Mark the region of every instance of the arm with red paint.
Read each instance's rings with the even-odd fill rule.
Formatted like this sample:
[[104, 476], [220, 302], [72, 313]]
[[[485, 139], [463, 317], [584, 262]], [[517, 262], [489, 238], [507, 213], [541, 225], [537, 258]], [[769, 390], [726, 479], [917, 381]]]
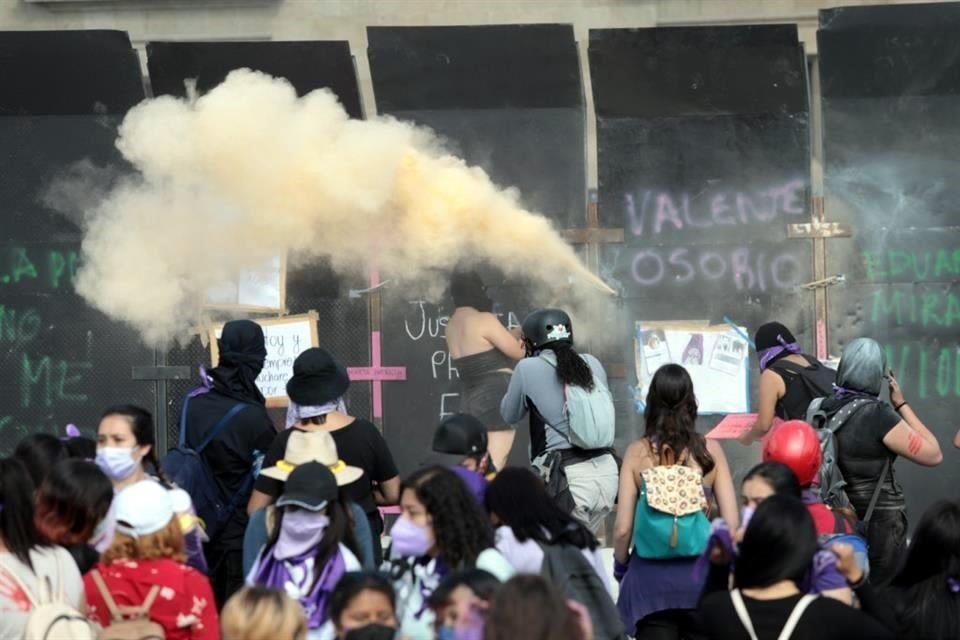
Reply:
[[942, 462], [943, 456], [940, 446], [935, 436], [924, 424], [910, 406], [904, 399], [903, 394], [891, 370], [889, 377], [890, 397], [894, 407], [902, 418], [883, 438], [884, 445], [893, 452], [918, 464], [926, 466], [937, 466]]

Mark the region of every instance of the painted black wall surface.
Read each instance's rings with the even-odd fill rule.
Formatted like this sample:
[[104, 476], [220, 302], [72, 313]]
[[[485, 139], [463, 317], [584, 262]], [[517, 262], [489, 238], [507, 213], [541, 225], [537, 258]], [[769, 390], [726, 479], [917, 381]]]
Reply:
[[925, 424], [937, 434], [945, 455], [944, 463], [933, 471], [902, 460], [895, 467], [906, 490], [911, 523], [916, 523], [924, 509], [936, 499], [956, 496], [960, 457], [951, 445], [960, 409], [960, 223], [957, 151], [960, 140], [960, 55], [956, 35], [960, 26], [960, 3], [839, 9], [821, 12], [818, 38], [824, 109], [826, 218], [851, 224], [855, 230], [853, 239], [828, 241], [828, 272], [847, 274], [848, 284], [828, 291], [831, 348], [838, 353], [851, 339], [864, 335], [874, 337], [886, 348], [888, 364], [897, 374], [907, 398]]
[[[601, 276], [618, 286], [624, 299], [622, 336], [628, 380], [637, 381], [632, 347], [635, 321], [706, 320], [718, 325], [726, 317], [752, 331], [767, 320], [779, 320], [792, 327], [806, 348], [813, 352], [813, 297], [798, 288], [812, 279], [812, 242], [786, 239], [786, 224], [810, 220], [809, 121], [808, 85], [804, 55], [793, 25], [592, 30], [590, 34], [589, 59], [597, 118], [600, 223], [605, 227], [623, 227], [625, 243], [604, 246]], [[739, 471], [759, 454], [734, 445], [727, 450], [741, 459]], [[703, 418], [704, 427], [713, 426], [718, 418]]]
[[[197, 89], [202, 92], [216, 87], [232, 69], [249, 68], [287, 79], [301, 96], [321, 88], [327, 88], [335, 93], [351, 117], [362, 117], [359, 92], [352, 55], [346, 42], [318, 42], [304, 42], [148, 43], [147, 48], [151, 84], [155, 94], [168, 93], [179, 96], [186, 96], [185, 79], [197, 78]], [[350, 298], [348, 294], [351, 283], [347, 283], [322, 262], [299, 265], [293, 256], [287, 282], [287, 309], [292, 315], [315, 309], [319, 313], [318, 330], [320, 346], [327, 349], [346, 366], [366, 366], [370, 364], [369, 310], [366, 298]], [[189, 345], [172, 349], [167, 355], [168, 364], [190, 366], [196, 370], [201, 364], [209, 366], [209, 351], [196, 339]], [[191, 381], [170, 384], [167, 400], [170, 409], [167, 427], [170, 441], [174, 441], [178, 432], [177, 423], [183, 396], [198, 380], [196, 374]], [[353, 382], [347, 400], [351, 414], [370, 419], [370, 382]], [[274, 416], [278, 424], [282, 422], [283, 410], [276, 410]]]
[[0, 366], [4, 383], [0, 388], [0, 455], [8, 454], [24, 434], [40, 431], [62, 434], [65, 425], [73, 421], [88, 435], [94, 434], [102, 410], [111, 403], [130, 402], [152, 407], [155, 401], [153, 384], [132, 381], [131, 366], [152, 364], [154, 354], [143, 346], [134, 332], [90, 308], [73, 290], [73, 280], [78, 264], [81, 234], [74, 220], [43, 205], [42, 198], [52, 181], [80, 161], [103, 167], [118, 167], [121, 159], [113, 146], [117, 125], [125, 111], [144, 98], [138, 59], [125, 33], [113, 31], [65, 31], [57, 32], [0, 32], [0, 196], [0, 331]]
[[[572, 25], [507, 25], [478, 27], [368, 28], [369, 56], [378, 112], [430, 127], [445, 139], [450, 149], [472, 165], [481, 166], [500, 185], [518, 187], [525, 207], [548, 215], [561, 228], [582, 227], [585, 221], [585, 172], [583, 95]], [[403, 472], [415, 468], [430, 450], [433, 429], [443, 415], [457, 411], [457, 371], [450, 369], [443, 332], [447, 316], [452, 312], [452, 301], [421, 305], [419, 292], [386, 288], [382, 317], [384, 364], [407, 366], [407, 382], [384, 382], [384, 432]], [[504, 322], [520, 322], [530, 310], [527, 296], [517, 282], [506, 282], [493, 268], [486, 276]], [[511, 461], [520, 463], [526, 460], [526, 425], [519, 431]]]
[[354, 118], [363, 118], [353, 58], [347, 41], [272, 41], [268, 42], [152, 42], [147, 44], [148, 66], [153, 94], [186, 95], [184, 79], [195, 79], [197, 91], [204, 93], [221, 83], [230, 71], [240, 68], [247, 68], [288, 80], [300, 96], [322, 87], [328, 88], [337, 96], [349, 115]]

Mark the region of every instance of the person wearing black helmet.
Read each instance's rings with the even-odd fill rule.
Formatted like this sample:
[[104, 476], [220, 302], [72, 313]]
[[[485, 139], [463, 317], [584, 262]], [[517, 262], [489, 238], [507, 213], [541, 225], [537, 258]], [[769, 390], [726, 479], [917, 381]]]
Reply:
[[[618, 467], [611, 448], [613, 443], [613, 409], [607, 386], [607, 376], [600, 362], [592, 355], [575, 352], [571, 320], [567, 313], [559, 309], [543, 309], [531, 313], [522, 324], [522, 340], [527, 357], [518, 363], [506, 394], [501, 403], [501, 412], [505, 422], [516, 423], [529, 413], [531, 462], [548, 483], [548, 490], [557, 502], [595, 531], [613, 507], [618, 487]], [[609, 406], [599, 413], [607, 416], [607, 423], [599, 426], [609, 432], [609, 438], [599, 447], [589, 449], [577, 445], [583, 442], [581, 435], [571, 428], [569, 402], [573, 396], [583, 397], [584, 393], [601, 397]]]
[[432, 447], [434, 453], [424, 464], [450, 467], [464, 482], [481, 505], [483, 504], [487, 483], [495, 471], [487, 448], [488, 444], [486, 427], [475, 417], [469, 414], [459, 413], [447, 417], [438, 426], [435, 432]]

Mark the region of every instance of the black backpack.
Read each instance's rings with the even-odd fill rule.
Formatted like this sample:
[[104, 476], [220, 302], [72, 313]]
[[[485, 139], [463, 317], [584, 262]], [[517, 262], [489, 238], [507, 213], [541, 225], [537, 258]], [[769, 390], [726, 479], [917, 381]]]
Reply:
[[203, 452], [229, 425], [234, 417], [251, 404], [240, 402], [235, 403], [228, 411], [210, 430], [201, 444], [194, 448], [187, 445], [186, 438], [187, 429], [186, 420], [188, 404], [191, 398], [201, 394], [201, 389], [190, 394], [185, 398], [181, 414], [179, 441], [177, 447], [168, 452], [161, 465], [164, 473], [175, 485], [188, 493], [191, 497], [195, 512], [202, 522], [206, 534], [212, 541], [221, 533], [233, 515], [241, 506], [240, 502], [247, 497], [254, 480], [253, 472], [247, 477], [240, 491], [228, 498], [224, 496], [211, 468], [202, 457]]
[[560, 544], [556, 545], [540, 545], [544, 553], [544, 558], [541, 567], [541, 575], [557, 587], [564, 596], [581, 604], [587, 609], [590, 615], [596, 640], [626, 640], [626, 635], [618, 610], [605, 586], [594, 568], [587, 560], [580, 549], [572, 545]]
[[[836, 372], [808, 356], [803, 356], [808, 362], [810, 368], [782, 359], [774, 362], [769, 368], [779, 373], [787, 384], [799, 379], [800, 384], [808, 396], [799, 403], [805, 409], [814, 399], [832, 395]], [[784, 419], [804, 419], [803, 415], [796, 416], [778, 415]], [[778, 406], [778, 410], [783, 408]]]
[[[819, 439], [822, 458], [818, 475], [819, 497], [821, 502], [834, 511], [842, 509], [849, 513], [856, 513], [845, 489], [847, 484], [839, 468], [839, 449], [837, 434], [859, 410], [878, 404], [878, 399], [859, 397], [828, 413], [822, 407], [824, 398], [815, 398], [809, 406], [804, 420], [816, 430]], [[862, 521], [854, 523], [854, 532], [864, 536], [871, 519], [891, 466], [891, 458], [888, 457], [879, 476], [867, 510]]]

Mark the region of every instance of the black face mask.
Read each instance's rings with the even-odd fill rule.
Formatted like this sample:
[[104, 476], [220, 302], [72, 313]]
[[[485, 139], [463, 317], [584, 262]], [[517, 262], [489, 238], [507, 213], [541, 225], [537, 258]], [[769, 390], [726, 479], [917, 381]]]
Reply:
[[348, 631], [344, 636], [344, 640], [393, 640], [397, 632], [395, 628], [380, 624], [373, 623], [366, 626]]

